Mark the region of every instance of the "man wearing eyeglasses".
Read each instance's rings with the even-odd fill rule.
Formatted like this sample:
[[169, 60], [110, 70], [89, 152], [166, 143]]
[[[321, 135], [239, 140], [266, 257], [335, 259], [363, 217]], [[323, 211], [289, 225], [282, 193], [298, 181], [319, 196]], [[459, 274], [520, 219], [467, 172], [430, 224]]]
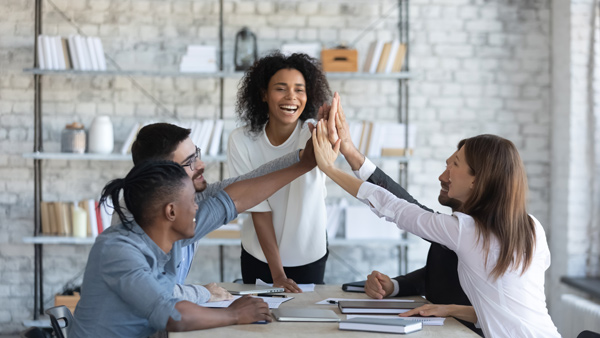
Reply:
[[[156, 123], [142, 127], [139, 131], [131, 149], [134, 166], [146, 160], [154, 159], [171, 160], [182, 165], [192, 180], [196, 191], [196, 202], [199, 208], [196, 214], [196, 232], [201, 232], [205, 235], [219, 227], [202, 227], [206, 224], [219, 215], [212, 215], [211, 210], [204, 208], [202, 201], [216, 194], [229, 185], [237, 181], [249, 179], [267, 174], [290, 166], [300, 161], [304, 150], [296, 151], [265, 164], [253, 171], [241, 176], [229, 178], [219, 182], [207, 183], [204, 177], [205, 164], [201, 161], [201, 149], [194, 145], [190, 137], [191, 130], [167, 123]], [[185, 280], [189, 272], [198, 242], [182, 248], [182, 260], [178, 267], [174, 296], [189, 301], [199, 304], [233, 298], [226, 290], [212, 283], [205, 286], [185, 284]], [[118, 217], [113, 217], [112, 223], [119, 222]]]

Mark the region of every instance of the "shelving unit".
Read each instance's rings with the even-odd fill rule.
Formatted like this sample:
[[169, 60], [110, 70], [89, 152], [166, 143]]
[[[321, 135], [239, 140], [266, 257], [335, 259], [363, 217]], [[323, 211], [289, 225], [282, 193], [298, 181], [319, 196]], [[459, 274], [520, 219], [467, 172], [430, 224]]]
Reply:
[[[213, 73], [185, 73], [177, 72], [128, 70], [87, 71], [39, 69], [37, 58], [38, 52], [38, 39], [34, 37], [34, 68], [27, 68], [22, 71], [33, 76], [34, 94], [34, 141], [33, 152], [24, 154], [24, 158], [33, 159], [34, 179], [34, 236], [23, 238], [23, 243], [34, 244], [34, 319], [33, 323], [44, 313], [43, 294], [43, 245], [55, 244], [68, 245], [90, 245], [94, 243], [95, 238], [81, 238], [50, 236], [41, 236], [41, 216], [40, 207], [42, 199], [42, 161], [49, 160], [104, 161], [131, 161], [130, 155], [114, 154], [103, 155], [95, 154], [47, 153], [43, 151], [42, 126], [42, 76], [90, 76], [147, 77], [184, 77], [220, 79], [219, 87], [220, 117], [223, 118], [224, 86], [224, 79], [241, 79], [243, 72], [223, 72], [223, 48], [224, 44], [223, 31], [223, 0], [219, 0], [220, 11], [219, 22], [219, 61], [220, 71]], [[409, 70], [409, 45], [408, 0], [397, 0], [399, 4], [399, 22], [398, 27], [400, 42], [407, 45], [404, 72], [387, 74], [353, 73], [326, 73], [328, 80], [398, 80], [399, 86], [398, 122], [407, 124], [406, 144], [408, 144], [408, 81], [411, 77]], [[402, 240], [377, 241], [363, 240], [333, 240], [328, 243], [332, 245], [394, 244], [399, 246], [400, 271], [405, 272], [407, 268], [407, 240], [405, 236]], [[384, 160], [393, 160], [399, 162], [400, 184], [406, 187], [407, 181], [409, 157], [380, 157]], [[36, 37], [42, 34], [42, 0], [35, 0], [35, 20], [34, 33]], [[219, 245], [222, 253], [223, 245], [239, 245], [239, 240], [202, 239], [201, 245]], [[226, 160], [225, 154], [217, 156], [202, 156], [205, 162], [221, 162], [221, 177], [223, 169], [222, 163]]]

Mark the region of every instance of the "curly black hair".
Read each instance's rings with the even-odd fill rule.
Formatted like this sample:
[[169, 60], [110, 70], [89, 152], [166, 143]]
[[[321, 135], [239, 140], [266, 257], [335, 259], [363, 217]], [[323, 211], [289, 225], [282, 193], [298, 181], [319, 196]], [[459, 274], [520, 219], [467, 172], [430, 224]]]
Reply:
[[239, 117], [249, 128], [251, 133], [255, 135], [260, 133], [269, 119], [267, 102], [263, 102], [263, 94], [267, 91], [269, 82], [272, 76], [281, 69], [296, 69], [303, 75], [306, 85], [307, 102], [304, 110], [299, 119], [303, 121], [316, 117], [320, 106], [331, 98], [331, 91], [327, 80], [321, 68], [319, 61], [305, 54], [295, 53], [287, 57], [277, 50], [257, 61], [246, 73], [240, 83], [237, 96], [236, 111]]

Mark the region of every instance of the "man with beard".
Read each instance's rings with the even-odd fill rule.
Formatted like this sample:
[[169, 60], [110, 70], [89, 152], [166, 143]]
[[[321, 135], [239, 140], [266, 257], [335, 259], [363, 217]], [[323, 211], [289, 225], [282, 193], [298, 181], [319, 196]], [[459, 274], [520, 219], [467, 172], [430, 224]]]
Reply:
[[[483, 332], [472, 323], [477, 323], [477, 317], [471, 303], [461, 287], [458, 276], [457, 269], [458, 257], [453, 251], [437, 243], [431, 242], [425, 266], [406, 275], [392, 278], [378, 271], [374, 271], [369, 275], [365, 284], [365, 291], [371, 298], [380, 299], [387, 297], [417, 295], [423, 295], [432, 303], [405, 313], [404, 315], [438, 316], [443, 317], [450, 316], [454, 317], [479, 335], [483, 336]], [[332, 107], [324, 106], [320, 109], [319, 117], [327, 120], [329, 137], [329, 141], [333, 144], [341, 139], [340, 150], [358, 178], [380, 186], [397, 196], [430, 212], [435, 212], [421, 204], [415, 199], [402, 187], [377, 167], [356, 148], [352, 142], [349, 130], [341, 104], [340, 96], [336, 93], [332, 102]], [[454, 210], [460, 207], [460, 201], [448, 197], [449, 172], [445, 170], [439, 177], [441, 188], [438, 200], [441, 204]], [[450, 160], [455, 154], [445, 161]]]
[[[195, 198], [199, 208], [196, 215], [197, 231], [203, 232], [201, 237], [216, 229], [212, 227], [203, 227], [202, 220], [211, 215], [211, 210], [205, 207], [202, 201], [216, 194], [232, 183], [264, 175], [290, 166], [299, 162], [304, 150], [295, 151], [263, 165], [255, 170], [241, 176], [229, 178], [219, 182], [207, 183], [203, 175], [206, 166], [201, 160], [201, 150], [192, 141], [190, 137], [191, 130], [167, 123], [156, 123], [145, 126], [139, 131], [131, 149], [134, 166], [146, 160], [170, 160], [180, 164], [192, 180], [196, 191]], [[198, 242], [182, 247], [182, 259], [177, 269], [177, 277], [173, 295], [178, 298], [200, 304], [210, 301], [218, 301], [232, 298], [229, 292], [213, 283], [203, 286], [199, 285], [185, 284], [185, 280], [189, 272]], [[119, 220], [115, 213], [112, 220], [112, 224], [118, 223]], [[307, 151], [312, 152], [312, 143], [309, 139]]]

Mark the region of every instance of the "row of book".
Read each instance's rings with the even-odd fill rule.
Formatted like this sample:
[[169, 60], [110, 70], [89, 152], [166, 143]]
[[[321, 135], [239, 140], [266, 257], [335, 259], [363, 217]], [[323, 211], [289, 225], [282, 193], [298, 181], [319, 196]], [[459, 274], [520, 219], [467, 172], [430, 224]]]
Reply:
[[[415, 146], [417, 130], [414, 124], [407, 126], [402, 123], [372, 122], [368, 121], [351, 121], [349, 124], [350, 134], [353, 142], [362, 153], [369, 157], [374, 158], [384, 156], [406, 156], [410, 155]], [[408, 133], [408, 144], [407, 141], [407, 131]]]
[[99, 207], [98, 201], [91, 199], [75, 202], [64, 202], [56, 201], [54, 202], [42, 201], [40, 209], [41, 213], [42, 234], [50, 236], [95, 237], [111, 225], [112, 209], [108, 209], [103, 207]]
[[[224, 126], [224, 120], [220, 119], [208, 119], [204, 120], [187, 122], [173, 122], [183, 128], [187, 128], [191, 129], [190, 137], [194, 144], [200, 148], [202, 155], [217, 156], [220, 152], [221, 142]], [[122, 154], [131, 154], [131, 147], [139, 131], [143, 126], [154, 123], [153, 120], [145, 123], [137, 123], [132, 127], [126, 140], [123, 144], [121, 150]]]
[[106, 60], [102, 43], [99, 37], [89, 37], [78, 35], [71, 35], [67, 37], [40, 35], [38, 37], [38, 64], [40, 69], [63, 70], [69, 69], [102, 71], [106, 70]]
[[406, 44], [402, 44], [399, 40], [395, 40], [387, 42], [382, 40], [376, 40], [371, 43], [368, 50], [363, 69], [363, 72], [370, 73], [385, 73], [400, 72], [404, 63], [406, 55]]

